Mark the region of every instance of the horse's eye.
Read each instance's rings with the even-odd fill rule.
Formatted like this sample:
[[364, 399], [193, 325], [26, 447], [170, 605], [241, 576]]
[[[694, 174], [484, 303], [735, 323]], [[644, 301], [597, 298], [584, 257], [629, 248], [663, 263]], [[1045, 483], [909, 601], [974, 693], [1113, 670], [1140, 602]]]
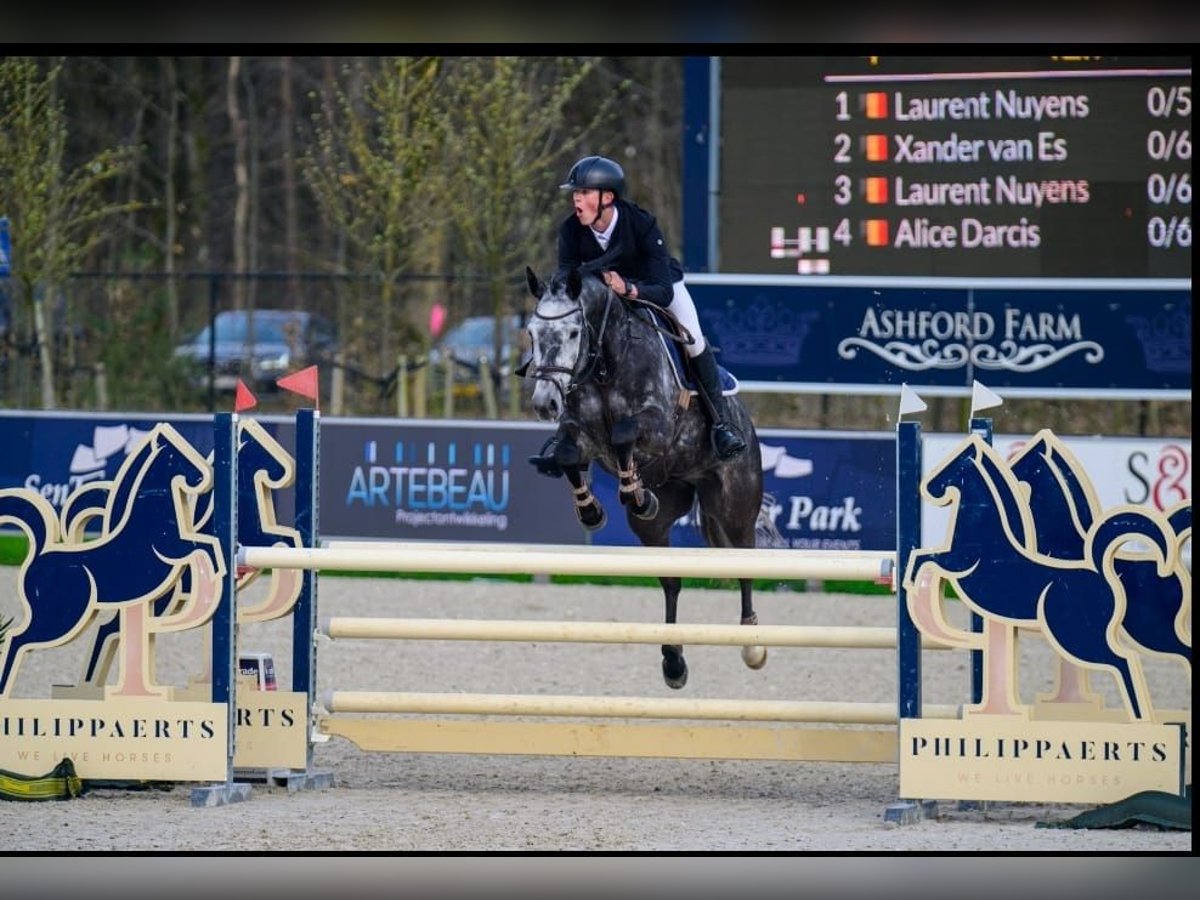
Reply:
[[571, 329], [568, 334], [568, 337], [573, 340], [579, 337], [579, 329]]

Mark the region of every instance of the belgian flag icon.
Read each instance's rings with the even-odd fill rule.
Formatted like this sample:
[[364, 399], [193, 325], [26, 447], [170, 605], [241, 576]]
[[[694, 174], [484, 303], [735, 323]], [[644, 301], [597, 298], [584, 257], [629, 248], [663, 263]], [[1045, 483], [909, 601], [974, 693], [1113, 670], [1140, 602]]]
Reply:
[[889, 225], [887, 219], [869, 219], [864, 224], [864, 228], [866, 243], [872, 247], [887, 247], [889, 244]]
[[888, 180], [884, 177], [869, 177], [863, 180], [863, 191], [867, 204], [886, 204], [888, 201]]
[[863, 137], [863, 143], [866, 160], [874, 162], [887, 161], [889, 154], [887, 136], [882, 134], [870, 134]]
[[867, 119], [886, 119], [888, 116], [888, 107], [887, 94], [884, 92], [870, 92], [864, 95], [864, 106]]

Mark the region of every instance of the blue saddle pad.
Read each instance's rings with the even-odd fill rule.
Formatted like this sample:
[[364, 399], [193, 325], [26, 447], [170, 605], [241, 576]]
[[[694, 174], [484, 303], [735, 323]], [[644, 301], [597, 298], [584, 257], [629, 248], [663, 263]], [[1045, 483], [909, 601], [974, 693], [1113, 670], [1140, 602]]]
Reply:
[[[660, 332], [658, 336], [666, 351], [667, 357], [672, 367], [676, 383], [681, 387], [695, 393], [697, 386], [689, 368], [684, 365], [683, 359], [682, 346], [679, 342], [669, 339]], [[653, 319], [661, 329], [671, 331], [673, 325], [658, 310], [647, 307], [638, 307], [633, 312], [648, 320]], [[735, 377], [718, 363], [717, 368], [723, 395], [732, 395], [738, 393], [739, 385]]]

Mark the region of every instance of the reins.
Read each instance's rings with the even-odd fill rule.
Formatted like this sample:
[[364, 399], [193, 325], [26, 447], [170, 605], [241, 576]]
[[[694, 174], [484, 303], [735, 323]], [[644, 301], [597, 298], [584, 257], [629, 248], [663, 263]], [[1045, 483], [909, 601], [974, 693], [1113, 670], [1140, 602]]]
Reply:
[[606, 301], [598, 330], [593, 330], [591, 323], [586, 314], [582, 300], [579, 301], [577, 306], [558, 315], [548, 315], [538, 312], [536, 306], [532, 315], [545, 321], [558, 320], [577, 313], [581, 314], [588, 340], [588, 347], [581, 366], [578, 358], [573, 369], [561, 366], [541, 365], [535, 367], [531, 374], [533, 378], [545, 380], [548, 374], [559, 373], [572, 376], [564, 393], [564, 398], [572, 393], [582, 384], [592, 378], [600, 361], [604, 338], [607, 328], [614, 294], [610, 289], [606, 289]]
[[[622, 298], [628, 303], [637, 305], [650, 310], [650, 315], [648, 324], [658, 332], [676, 343], [689, 346], [695, 343], [695, 338], [669, 309], [650, 302], [640, 298]], [[661, 327], [658, 323], [656, 314], [660, 315], [670, 323], [673, 327], [669, 329]]]

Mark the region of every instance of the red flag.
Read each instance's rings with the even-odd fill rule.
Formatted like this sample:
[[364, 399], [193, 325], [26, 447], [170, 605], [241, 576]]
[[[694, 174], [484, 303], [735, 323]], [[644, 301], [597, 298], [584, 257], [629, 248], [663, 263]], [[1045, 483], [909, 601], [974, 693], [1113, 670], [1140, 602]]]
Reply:
[[237, 383], [234, 404], [234, 412], [239, 413], [245, 410], [252, 408], [257, 404], [257, 400], [255, 396], [239, 377]]
[[278, 379], [276, 383], [279, 387], [309, 398], [319, 407], [318, 392], [318, 367], [314, 365]]

